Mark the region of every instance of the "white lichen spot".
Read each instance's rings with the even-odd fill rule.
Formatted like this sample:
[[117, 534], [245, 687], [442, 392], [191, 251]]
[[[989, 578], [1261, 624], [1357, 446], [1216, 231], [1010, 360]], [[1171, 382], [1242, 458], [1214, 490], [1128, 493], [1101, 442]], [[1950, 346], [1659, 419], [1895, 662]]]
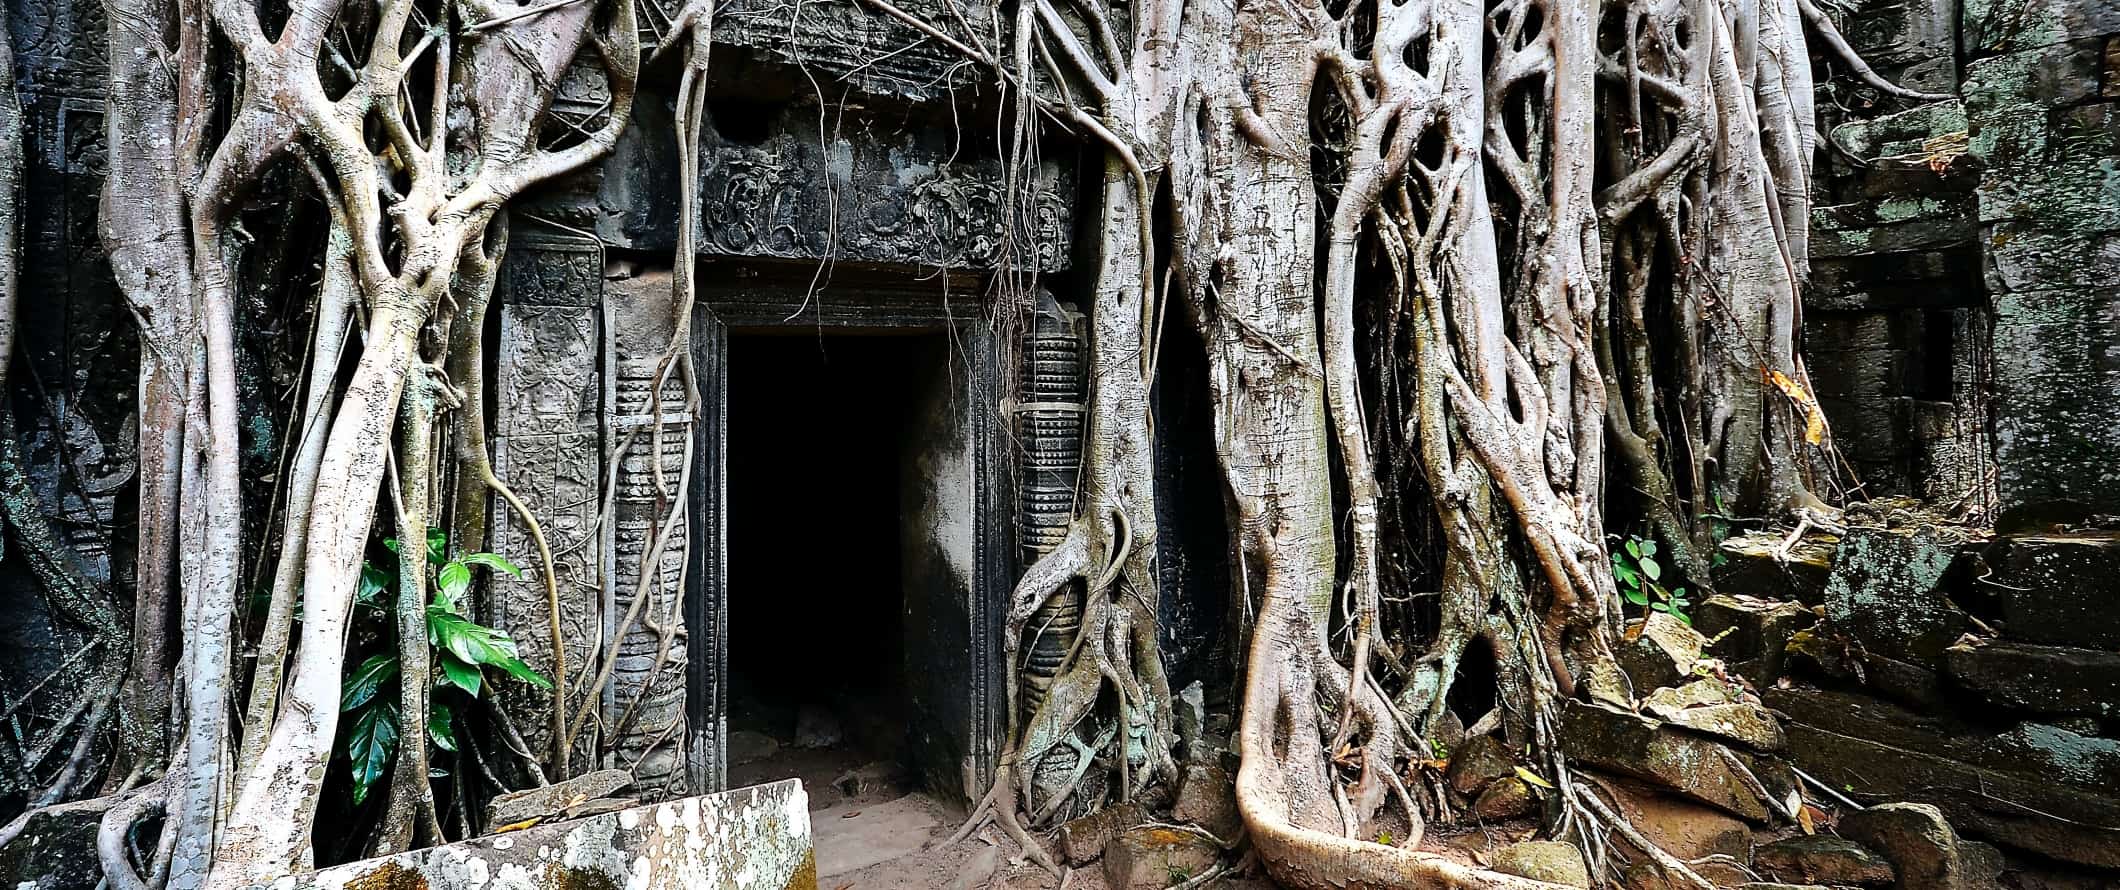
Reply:
[[646, 856], [639, 856], [634, 858], [632, 865], [628, 872], [625, 890], [647, 890], [653, 872], [652, 857]]

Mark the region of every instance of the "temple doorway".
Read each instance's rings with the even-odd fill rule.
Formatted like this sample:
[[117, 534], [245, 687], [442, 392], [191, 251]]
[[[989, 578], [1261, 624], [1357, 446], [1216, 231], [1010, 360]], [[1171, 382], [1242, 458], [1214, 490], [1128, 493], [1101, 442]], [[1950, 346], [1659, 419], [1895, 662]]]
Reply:
[[938, 481], [932, 445], [951, 436], [947, 394], [947, 338], [939, 332], [823, 334], [811, 329], [798, 332], [732, 332], [728, 340], [726, 440], [728, 767], [730, 784], [738, 786], [796, 776], [804, 779], [813, 808], [895, 797], [920, 785], [908, 720], [915, 699], [907, 675], [940, 669], [918, 624], [924, 599], [941, 593], [926, 575], [922, 548], [937, 524], [970, 519], [939, 514], [927, 493]]

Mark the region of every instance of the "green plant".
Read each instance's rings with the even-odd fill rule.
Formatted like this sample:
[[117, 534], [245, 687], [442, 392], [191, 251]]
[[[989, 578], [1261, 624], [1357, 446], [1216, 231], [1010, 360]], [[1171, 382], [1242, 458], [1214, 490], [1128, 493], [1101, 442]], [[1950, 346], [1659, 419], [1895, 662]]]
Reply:
[[1658, 546], [1654, 540], [1630, 535], [1612, 553], [1614, 575], [1621, 595], [1627, 602], [1650, 611], [1664, 612], [1689, 625], [1693, 622], [1686, 610], [1690, 603], [1685, 586], [1666, 587], [1663, 583], [1664, 569], [1657, 560]]
[[[427, 534], [430, 600], [425, 608], [425, 624], [431, 664], [438, 666], [437, 691], [452, 688], [476, 700], [487, 687], [483, 671], [488, 667], [542, 688], [550, 688], [551, 682], [522, 662], [516, 642], [505, 632], [476, 623], [462, 614], [462, 606], [471, 586], [473, 565], [519, 577], [522, 570], [497, 553], [477, 552], [448, 559], [446, 534], [430, 527]], [[390, 632], [375, 634], [381, 646], [343, 677], [341, 709], [349, 717], [342, 725], [342, 751], [351, 765], [353, 803], [358, 806], [387, 772], [401, 743], [402, 715], [396, 690], [401, 668], [399, 643]], [[355, 601], [387, 628], [395, 628], [396, 599], [385, 594], [398, 586], [395, 564], [385, 560], [385, 568], [364, 561]], [[446, 698], [432, 695], [426, 721], [428, 741], [447, 753], [456, 751], [455, 710]], [[394, 554], [403, 546], [390, 537], [381, 543]]]

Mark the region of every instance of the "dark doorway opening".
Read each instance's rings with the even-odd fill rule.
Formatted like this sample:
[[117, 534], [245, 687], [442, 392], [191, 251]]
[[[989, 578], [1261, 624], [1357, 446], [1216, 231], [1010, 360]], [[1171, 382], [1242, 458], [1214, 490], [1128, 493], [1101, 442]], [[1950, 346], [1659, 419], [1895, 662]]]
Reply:
[[920, 390], [943, 351], [941, 335], [819, 335], [814, 329], [795, 334], [736, 333], [729, 338], [726, 463], [728, 564], [729, 776], [733, 787], [794, 776], [804, 779], [813, 808], [901, 793], [915, 783], [908, 742], [908, 649], [920, 643], [906, 628], [921, 591], [910, 589], [905, 569], [908, 514], [904, 482], [923, 437]]

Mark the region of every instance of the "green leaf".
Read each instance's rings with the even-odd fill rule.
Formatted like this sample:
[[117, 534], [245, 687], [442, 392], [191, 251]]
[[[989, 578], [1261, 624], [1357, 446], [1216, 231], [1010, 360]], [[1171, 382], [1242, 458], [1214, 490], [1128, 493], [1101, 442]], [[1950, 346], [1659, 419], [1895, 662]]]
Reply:
[[383, 686], [398, 676], [400, 668], [396, 652], [383, 652], [371, 656], [360, 664], [342, 683], [342, 711], [350, 711], [360, 707], [373, 699]]
[[1516, 776], [1525, 783], [1540, 788], [1550, 790], [1554, 789], [1553, 785], [1530, 770], [1522, 766], [1516, 766], [1515, 771]]
[[455, 612], [455, 606], [468, 591], [472, 579], [470, 571], [463, 563], [452, 561], [443, 566], [437, 575], [438, 599], [447, 606], [451, 612]]
[[446, 684], [458, 686], [473, 697], [479, 696], [482, 686], [482, 674], [476, 666], [468, 665], [457, 659], [454, 655], [444, 652], [439, 659]]
[[381, 594], [389, 588], [392, 580], [389, 574], [364, 560], [357, 587], [356, 601], [365, 605], [375, 605]]
[[1623, 586], [1637, 588], [1641, 586], [1640, 577], [1636, 570], [1615, 555], [1614, 562], [1614, 574]]
[[479, 625], [454, 613], [431, 606], [428, 610], [428, 626], [431, 643], [447, 650], [467, 665], [496, 667], [513, 676], [543, 688], [549, 688], [551, 683], [521, 661], [515, 641], [506, 633]]
[[1649, 605], [1649, 600], [1645, 593], [1637, 586], [1626, 586], [1621, 588], [1622, 596], [1626, 601], [1638, 606]]
[[399, 731], [399, 714], [394, 703], [382, 702], [363, 710], [353, 723], [348, 737], [347, 752], [352, 768], [353, 788], [352, 799], [356, 806], [363, 802], [372, 786], [385, 775], [397, 746]]
[[429, 737], [436, 746], [444, 751], [453, 752], [457, 751], [457, 745], [454, 726], [454, 711], [447, 703], [437, 701], [433, 703], [428, 723]]
[[1639, 548], [1641, 557], [1654, 557], [1658, 551], [1658, 544], [1653, 540], [1644, 539], [1640, 543]]
[[1625, 551], [1631, 556], [1638, 558], [1643, 554], [1637, 539], [1630, 539], [1625, 542], [1624, 547]]
[[439, 565], [446, 561], [447, 549], [447, 535], [440, 527], [429, 526], [427, 530], [426, 537], [428, 552], [428, 559], [431, 564]]
[[394, 537], [385, 537], [382, 542], [384, 547], [394, 553], [400, 552], [401, 545], [398, 539]]
[[1652, 558], [1645, 556], [1640, 559], [1640, 568], [1643, 574], [1652, 581], [1659, 580], [1661, 575], [1661, 566]]
[[464, 555], [460, 562], [471, 565], [481, 565], [493, 570], [505, 573], [513, 577], [520, 578], [523, 574], [523, 570], [515, 564], [498, 554], [489, 552], [478, 552]]

